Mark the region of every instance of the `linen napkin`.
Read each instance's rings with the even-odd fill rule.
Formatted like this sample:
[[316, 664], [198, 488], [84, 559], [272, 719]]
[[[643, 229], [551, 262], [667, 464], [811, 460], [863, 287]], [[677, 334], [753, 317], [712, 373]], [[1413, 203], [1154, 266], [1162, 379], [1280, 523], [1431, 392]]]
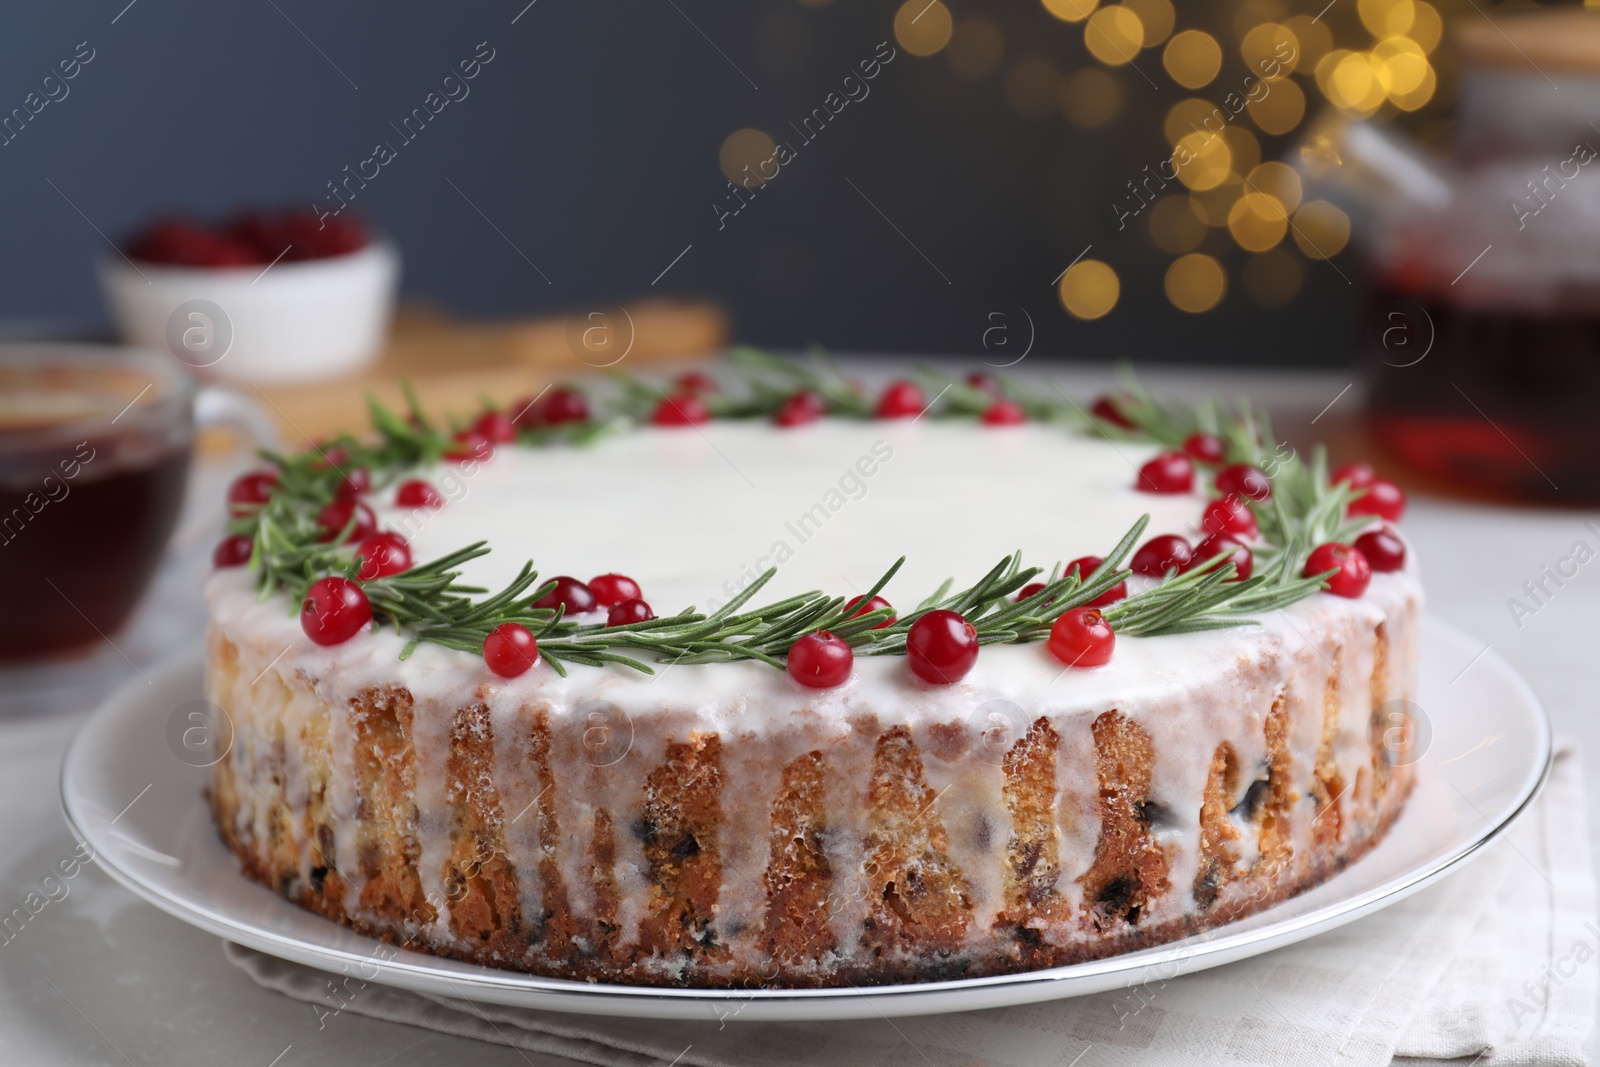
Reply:
[[227, 943], [226, 956], [260, 985], [306, 1002], [321, 1016], [346, 1011], [609, 1067], [857, 1067], [1172, 1067], [1224, 1063], [1330, 1067], [1416, 1065], [1458, 1059], [1475, 1067], [1582, 1067], [1600, 988], [1600, 936], [1578, 758], [1563, 750], [1541, 799], [1506, 836], [1464, 870], [1378, 913], [1307, 941], [1241, 962], [1163, 982], [1148, 981], [1104, 994], [1018, 1007], [914, 1018], [820, 1023], [740, 1023], [735, 1005], [707, 1009], [706, 1021], [659, 1021], [540, 1012], [417, 993], [341, 978]]

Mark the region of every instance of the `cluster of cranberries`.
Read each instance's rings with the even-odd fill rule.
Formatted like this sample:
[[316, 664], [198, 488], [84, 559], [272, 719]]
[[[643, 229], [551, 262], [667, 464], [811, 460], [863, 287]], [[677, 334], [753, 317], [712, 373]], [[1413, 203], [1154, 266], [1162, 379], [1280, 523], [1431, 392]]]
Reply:
[[163, 265], [210, 268], [263, 266], [278, 260], [289, 261], [322, 259], [346, 254], [364, 248], [371, 240], [365, 225], [351, 217], [318, 217], [315, 212], [300, 210], [273, 212], [244, 211], [216, 225], [183, 218], [163, 218], [150, 223], [128, 240], [125, 250], [130, 259]]
[[[534, 602], [533, 607], [544, 609], [562, 609], [565, 616], [607, 610], [607, 626], [617, 626], [648, 621], [655, 618], [650, 606], [642, 599], [639, 585], [631, 578], [619, 574], [609, 573], [595, 577], [587, 584], [568, 576], [555, 577], [550, 590]], [[487, 635], [482, 649], [487, 668], [498, 676], [509, 678], [522, 675], [538, 661], [537, 640], [529, 630], [520, 624], [507, 622], [498, 626]]]

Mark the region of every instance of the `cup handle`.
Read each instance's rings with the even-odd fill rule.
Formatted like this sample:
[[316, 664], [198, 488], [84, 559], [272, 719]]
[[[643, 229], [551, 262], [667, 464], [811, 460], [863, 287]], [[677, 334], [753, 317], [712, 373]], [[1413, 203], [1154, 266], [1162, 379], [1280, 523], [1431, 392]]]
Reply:
[[196, 425], [202, 428], [220, 426], [231, 428], [239, 432], [256, 448], [280, 449], [281, 443], [277, 428], [270, 417], [261, 407], [244, 395], [220, 386], [208, 385], [200, 387], [196, 395], [194, 408]]

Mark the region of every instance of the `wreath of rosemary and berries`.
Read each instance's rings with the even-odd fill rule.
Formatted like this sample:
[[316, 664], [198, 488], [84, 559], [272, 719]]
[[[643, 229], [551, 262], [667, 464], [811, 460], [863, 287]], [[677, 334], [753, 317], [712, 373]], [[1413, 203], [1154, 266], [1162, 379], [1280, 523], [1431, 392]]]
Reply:
[[[665, 385], [619, 375], [604, 397], [564, 385], [504, 409], [488, 407], [469, 425], [440, 426], [432, 422], [408, 386], [403, 416], [369, 399], [373, 437], [344, 435], [293, 456], [262, 452], [270, 467], [241, 476], [229, 489], [230, 527], [213, 555], [217, 567], [250, 566], [262, 600], [280, 593], [299, 606], [303, 628], [312, 641], [333, 646], [381, 626], [408, 637], [402, 660], [424, 641], [483, 656], [489, 671], [513, 678], [542, 661], [564, 676], [569, 665], [619, 664], [650, 674], [654, 664], [756, 660], [786, 671], [801, 685], [826, 689], [848, 680], [855, 656], [905, 655], [911, 673], [931, 684], [950, 684], [968, 674], [984, 644], [1041, 642], [1063, 664], [1084, 669], [1109, 662], [1117, 637], [1175, 634], [1243, 625], [1322, 590], [1349, 598], [1363, 595], [1372, 571], [1403, 568], [1406, 548], [1389, 525], [1404, 512], [1404, 493], [1362, 464], [1330, 473], [1320, 448], [1308, 463], [1277, 448], [1265, 416], [1204, 403], [1187, 408], [1157, 403], [1133, 381], [1083, 408], [1057, 387], [1042, 390], [981, 373], [957, 380], [928, 370], [892, 383], [875, 397], [827, 365], [805, 366], [741, 348], [720, 380], [694, 372]], [[530, 561], [497, 593], [461, 582], [461, 567], [491, 549], [481, 541], [437, 559], [414, 563], [404, 537], [378, 528], [367, 499], [390, 493], [398, 507], [447, 507], [436, 487], [415, 473], [441, 464], [485, 462], [500, 445], [582, 444], [641, 425], [691, 426], [713, 419], [764, 419], [783, 429], [804, 426], [825, 416], [864, 420], [927, 416], [1004, 427], [1029, 422], [1059, 424], [1068, 430], [1163, 447], [1138, 473], [1135, 487], [1150, 493], [1190, 493], [1198, 482], [1211, 489], [1198, 545], [1170, 533], [1145, 539], [1145, 515], [1102, 557], [1086, 556], [1047, 572], [1010, 554], [965, 589], [948, 581], [910, 611], [898, 611], [879, 595], [905, 560], [898, 560], [862, 595], [850, 598], [814, 591], [764, 605], [755, 600], [777, 570], [768, 570], [719, 610], [656, 616], [637, 583], [623, 575], [542, 578]], [[1126, 579], [1134, 572], [1160, 581], [1130, 596]]]

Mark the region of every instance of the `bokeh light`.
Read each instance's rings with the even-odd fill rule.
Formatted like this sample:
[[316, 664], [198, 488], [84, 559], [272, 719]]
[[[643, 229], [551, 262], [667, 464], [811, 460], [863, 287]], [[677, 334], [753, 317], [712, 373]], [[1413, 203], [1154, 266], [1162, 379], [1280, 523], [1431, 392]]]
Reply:
[[1418, 43], [1425, 53], [1431, 53], [1437, 46], [1442, 36], [1443, 28], [1442, 20], [1437, 8], [1423, 0], [1417, 0], [1414, 4], [1414, 17], [1407, 35]]
[[1221, 66], [1222, 52], [1216, 40], [1208, 33], [1198, 30], [1186, 30], [1176, 34], [1168, 41], [1163, 53], [1163, 66], [1174, 81], [1186, 88], [1197, 89], [1206, 85], [1216, 78]]
[[776, 148], [773, 139], [763, 131], [753, 128], [743, 128], [730, 133], [723, 142], [718, 157], [720, 168], [728, 180], [740, 184], [758, 186], [763, 183], [760, 164], [773, 158]]
[[1327, 201], [1314, 200], [1305, 204], [1294, 213], [1291, 231], [1300, 250], [1310, 258], [1327, 259], [1341, 251], [1348, 242], [1350, 231], [1349, 217], [1341, 210]]
[[1178, 102], [1168, 112], [1163, 125], [1164, 133], [1169, 144], [1175, 147], [1182, 138], [1188, 134], [1207, 131], [1207, 119], [1211, 120], [1210, 129], [1216, 129], [1221, 119], [1215, 118], [1218, 108], [1208, 100], [1196, 97], [1190, 97]]
[[1175, 10], [1170, 0], [1124, 0], [1124, 6], [1133, 11], [1142, 23], [1144, 48], [1151, 48], [1164, 42], [1174, 29], [1176, 17]]
[[1189, 198], [1192, 210], [1208, 227], [1219, 228], [1225, 227], [1233, 205], [1243, 193], [1243, 182], [1237, 175], [1230, 174], [1224, 182], [1211, 189], [1192, 192]]
[[[1265, 71], [1274, 68], [1270, 65], [1276, 62], [1276, 76], [1271, 80], [1280, 80], [1295, 70], [1301, 57], [1301, 46], [1294, 32], [1285, 25], [1271, 22], [1258, 25], [1246, 33], [1240, 45], [1241, 56], [1253, 75], [1265, 76]], [[1292, 57], [1285, 61], [1282, 56]]]
[[1125, 91], [1118, 76], [1098, 67], [1090, 66], [1078, 70], [1064, 80], [1058, 91], [1058, 104], [1063, 114], [1073, 125], [1086, 129], [1099, 128], [1114, 120], [1121, 111], [1125, 101]]
[[1306, 106], [1305, 96], [1299, 85], [1290, 78], [1268, 83], [1265, 93], [1247, 101], [1246, 108], [1251, 119], [1265, 134], [1282, 135], [1293, 131], [1304, 117]]
[[1318, 61], [1333, 48], [1333, 37], [1325, 22], [1307, 14], [1300, 14], [1287, 19], [1283, 25], [1295, 36], [1300, 53], [1296, 61], [1296, 70], [1303, 72], [1313, 69]]
[[1225, 128], [1222, 134], [1228, 145], [1230, 157], [1230, 168], [1232, 172], [1239, 174], [1247, 173], [1260, 163], [1261, 157], [1261, 147], [1255, 136], [1243, 127], [1233, 125]]
[[1118, 66], [1131, 62], [1144, 45], [1144, 28], [1141, 19], [1130, 9], [1120, 4], [1101, 8], [1093, 13], [1086, 23], [1084, 33], [1085, 45], [1090, 54], [1108, 66]]
[[1079, 22], [1089, 17], [1098, 5], [1098, 0], [1043, 0], [1043, 5], [1048, 12], [1059, 19], [1068, 22]]
[[1415, 15], [1414, 0], [1357, 0], [1357, 10], [1361, 22], [1373, 36], [1380, 39], [1406, 33], [1412, 26]]
[[1246, 251], [1263, 252], [1275, 247], [1281, 242], [1288, 228], [1288, 214], [1284, 205], [1274, 196], [1261, 192], [1250, 191], [1244, 193], [1231, 207], [1228, 219], [1228, 228], [1235, 242]]
[[1180, 181], [1191, 189], [1203, 191], [1217, 187], [1229, 177], [1232, 167], [1232, 159], [1227, 138], [1208, 132], [1202, 131], [1188, 134], [1181, 138], [1174, 151], [1173, 166]]
[[895, 39], [904, 50], [915, 56], [928, 56], [940, 52], [949, 42], [953, 31], [953, 22], [950, 10], [941, 0], [906, 0], [896, 13], [893, 24]]
[[1170, 302], [1180, 310], [1197, 314], [1211, 310], [1224, 298], [1227, 286], [1226, 272], [1218, 260], [1203, 253], [1190, 253], [1177, 258], [1169, 267], [1165, 276], [1165, 291]]
[[1000, 65], [1004, 50], [1004, 39], [1000, 30], [992, 23], [980, 17], [966, 18], [955, 25], [949, 44], [944, 53], [946, 61], [958, 76], [968, 80], [980, 80], [993, 74]]
[[1272, 196], [1290, 212], [1299, 206], [1302, 196], [1302, 183], [1299, 173], [1292, 167], [1279, 161], [1269, 161], [1261, 164], [1250, 171], [1245, 179], [1244, 186], [1247, 191], [1264, 193]]
[[1115, 270], [1100, 260], [1086, 259], [1072, 265], [1061, 278], [1059, 286], [1060, 300], [1067, 311], [1075, 317], [1086, 321], [1102, 318], [1114, 308], [1120, 295], [1120, 282]]

